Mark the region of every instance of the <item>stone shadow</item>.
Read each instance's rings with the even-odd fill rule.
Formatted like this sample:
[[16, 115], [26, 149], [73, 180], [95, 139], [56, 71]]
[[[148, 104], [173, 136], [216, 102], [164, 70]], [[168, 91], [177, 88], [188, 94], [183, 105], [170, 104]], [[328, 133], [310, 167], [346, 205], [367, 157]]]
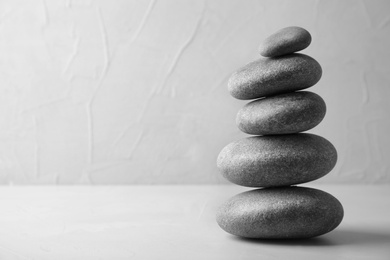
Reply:
[[296, 246], [312, 246], [316, 247], [329, 246], [356, 245], [366, 245], [381, 244], [385, 243], [390, 244], [390, 233], [370, 231], [366, 230], [357, 230], [339, 229], [335, 230], [322, 236], [306, 239], [277, 239], [273, 240], [257, 239], [244, 238], [233, 236], [232, 237], [234, 240], [247, 243], [256, 243], [265, 245]]

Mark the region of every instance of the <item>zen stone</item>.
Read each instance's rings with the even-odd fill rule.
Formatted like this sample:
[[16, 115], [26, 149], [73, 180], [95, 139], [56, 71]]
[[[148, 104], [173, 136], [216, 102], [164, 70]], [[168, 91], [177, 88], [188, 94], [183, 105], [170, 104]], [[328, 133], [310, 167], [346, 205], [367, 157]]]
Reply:
[[344, 212], [341, 203], [331, 195], [323, 191], [311, 188], [297, 187], [282, 187], [280, 188], [271, 188], [252, 190], [237, 195], [233, 197], [220, 207], [217, 213], [217, 222], [222, 229], [231, 234], [238, 236], [250, 238], [271, 239], [281, 239], [308, 238], [318, 236], [330, 232], [338, 226], [343, 218]]
[[291, 185], [308, 182], [322, 177], [331, 171], [335, 165], [337, 160], [337, 152], [333, 145], [324, 138], [313, 134], [302, 133], [300, 134], [261, 136], [251, 137], [242, 139], [232, 143], [223, 148], [218, 157], [217, 161], [217, 165], [224, 177], [231, 182], [240, 185], [250, 187], [271, 187]]
[[299, 54], [293, 54], [274, 58], [261, 58], [250, 63], [233, 73], [228, 82], [228, 88], [231, 95], [236, 98], [246, 100], [259, 98], [272, 95], [286, 93], [308, 88], [317, 83], [321, 77], [322, 71], [320, 64], [315, 60], [307, 55]]
[[295, 92], [273, 96], [250, 102], [239, 111], [236, 118], [236, 122], [239, 129], [244, 132], [249, 134], [260, 135], [285, 134], [302, 132], [313, 128], [319, 124], [325, 116], [326, 110], [326, 105], [323, 99], [315, 93], [304, 91]]
[[291, 27], [284, 28], [271, 35], [265, 39], [259, 48], [260, 54], [265, 57], [272, 57], [284, 55], [293, 53], [302, 50], [306, 48], [310, 45], [311, 41], [311, 36], [309, 32], [302, 28], [293, 26]]

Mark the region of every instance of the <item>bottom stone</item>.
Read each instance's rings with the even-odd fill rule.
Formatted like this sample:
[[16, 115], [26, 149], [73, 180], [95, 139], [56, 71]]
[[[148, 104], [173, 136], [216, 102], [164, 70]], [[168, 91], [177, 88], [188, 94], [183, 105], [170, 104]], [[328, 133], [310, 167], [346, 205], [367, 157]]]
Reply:
[[219, 208], [216, 219], [219, 226], [227, 232], [237, 236], [250, 238], [273, 239], [309, 238], [325, 234], [336, 228], [342, 221], [344, 212], [341, 203], [333, 196], [323, 191], [311, 188], [291, 186], [287, 187], [257, 189], [241, 193], [231, 198]]

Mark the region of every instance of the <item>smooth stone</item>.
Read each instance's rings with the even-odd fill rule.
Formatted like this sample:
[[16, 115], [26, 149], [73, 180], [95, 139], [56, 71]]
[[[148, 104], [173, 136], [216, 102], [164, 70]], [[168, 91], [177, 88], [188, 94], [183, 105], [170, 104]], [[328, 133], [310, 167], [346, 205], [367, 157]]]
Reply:
[[331, 171], [337, 162], [337, 152], [335, 148], [329, 141], [322, 137], [313, 134], [303, 133], [298, 134], [278, 135], [248, 137], [229, 144], [223, 148], [218, 157], [217, 161], [217, 165], [223, 176], [229, 181], [238, 185], [250, 187], [273, 187], [290, 185], [308, 182], [322, 177]]
[[239, 111], [236, 118], [236, 124], [240, 130], [248, 134], [259, 135], [286, 134], [302, 132], [313, 128], [319, 124], [325, 116], [326, 110], [326, 105], [323, 99], [318, 95], [314, 93], [306, 91], [301, 91], [272, 96], [250, 102], [241, 109]]
[[315, 60], [307, 55], [299, 54], [292, 54], [273, 58], [261, 58], [250, 63], [233, 73], [228, 82], [228, 88], [231, 95], [236, 98], [244, 100], [253, 99], [279, 94], [286, 93], [308, 88], [317, 83], [321, 79], [322, 71], [320, 64]]
[[282, 239], [309, 238], [325, 234], [336, 228], [341, 222], [343, 218], [344, 212], [342, 205], [335, 197], [323, 191], [311, 188], [299, 187], [283, 187], [279, 188], [270, 188], [253, 190], [241, 193], [231, 198], [218, 209], [216, 218], [217, 222], [222, 229], [231, 234], [242, 237], [266, 239]]
[[259, 50], [260, 54], [265, 57], [274, 57], [293, 53], [302, 50], [306, 48], [310, 45], [311, 41], [311, 37], [310, 33], [306, 30], [300, 27], [293, 26], [291, 27], [287, 27], [280, 30], [266, 38], [260, 45]]

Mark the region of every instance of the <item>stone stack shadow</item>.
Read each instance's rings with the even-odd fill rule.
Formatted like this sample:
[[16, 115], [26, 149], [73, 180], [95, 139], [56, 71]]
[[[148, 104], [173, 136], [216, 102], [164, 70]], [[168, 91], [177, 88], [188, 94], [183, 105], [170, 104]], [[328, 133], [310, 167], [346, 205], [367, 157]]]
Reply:
[[236, 120], [238, 128], [248, 134], [255, 135], [229, 144], [219, 153], [217, 165], [223, 176], [232, 183], [248, 187], [260, 188], [241, 193], [233, 197], [221, 206], [217, 213], [217, 222], [222, 229], [234, 235], [251, 238], [272, 239], [310, 238], [324, 234], [334, 229], [341, 223], [344, 212], [341, 203], [331, 195], [323, 191], [311, 188], [292, 186], [297, 184], [306, 183], [323, 177], [333, 169], [337, 160], [337, 152], [334, 146], [325, 138], [312, 134], [302, 132], [312, 129], [322, 121], [326, 112], [326, 104], [320, 96], [308, 91], [300, 91], [314, 85], [320, 80], [322, 73], [321, 65], [315, 60], [307, 55], [295, 53], [308, 47], [311, 42], [311, 35], [305, 29], [298, 27], [286, 27], [268, 37], [260, 46], [260, 53], [263, 57], [248, 64], [231, 75], [228, 86], [230, 94], [237, 99], [246, 100], [256, 99], [239, 110]]

